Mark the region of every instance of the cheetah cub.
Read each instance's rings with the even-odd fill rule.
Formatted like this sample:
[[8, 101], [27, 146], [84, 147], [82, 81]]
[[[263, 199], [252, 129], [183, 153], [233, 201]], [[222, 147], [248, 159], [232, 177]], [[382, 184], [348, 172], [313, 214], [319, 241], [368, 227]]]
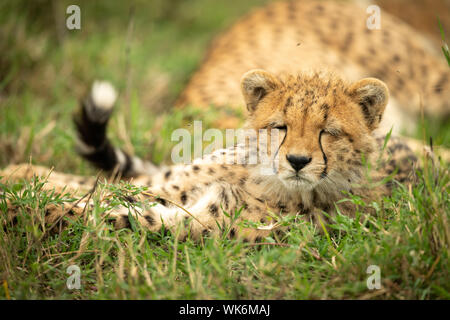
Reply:
[[[130, 156], [110, 143], [106, 136], [106, 130], [116, 96], [114, 89], [108, 83], [96, 83], [74, 118], [78, 133], [78, 152], [86, 159], [101, 169], [108, 171], [118, 170], [123, 177], [133, 177], [133, 184], [149, 187], [138, 199], [150, 204], [138, 212], [137, 218], [142, 225], [156, 232], [163, 227], [174, 231], [182, 225], [180, 236], [197, 239], [206, 234], [219, 234], [222, 226], [232, 223], [233, 212], [241, 212], [230, 228], [228, 236], [241, 238], [247, 241], [258, 241], [278, 227], [277, 220], [283, 215], [292, 214], [317, 224], [320, 230], [337, 211], [350, 216], [354, 215], [356, 208], [349, 202], [336, 202], [353, 194], [369, 202], [391, 193], [391, 184], [378, 183], [392, 173], [397, 181], [406, 182], [412, 178], [413, 169], [417, 159], [407, 145], [397, 138], [390, 139], [384, 156], [379, 154], [385, 137], [372, 134], [382, 119], [389, 96], [388, 87], [379, 79], [367, 78], [350, 84], [333, 75], [323, 73], [277, 76], [263, 70], [253, 70], [244, 74], [241, 80], [241, 89], [248, 110], [247, 129], [255, 129], [257, 141], [261, 140], [260, 130], [265, 128], [268, 141], [276, 141], [267, 151], [269, 161], [246, 162], [253, 152], [259, 153], [262, 144], [258, 142], [253, 150], [247, 142], [228, 149], [218, 150], [207, 156], [194, 160], [192, 164], [179, 164], [162, 168]], [[94, 183], [94, 179], [55, 173], [49, 176], [49, 186], [66, 185], [72, 189], [82, 190]], [[46, 174], [46, 170], [38, 167], [10, 166], [1, 175], [15, 179], [31, 176], [35, 172]], [[115, 217], [116, 228], [130, 226], [127, 208], [117, 208], [108, 213]], [[52, 210], [50, 220], [54, 221], [64, 211]], [[80, 201], [77, 206], [80, 215], [86, 202]], [[240, 157], [245, 161], [225, 161]]]

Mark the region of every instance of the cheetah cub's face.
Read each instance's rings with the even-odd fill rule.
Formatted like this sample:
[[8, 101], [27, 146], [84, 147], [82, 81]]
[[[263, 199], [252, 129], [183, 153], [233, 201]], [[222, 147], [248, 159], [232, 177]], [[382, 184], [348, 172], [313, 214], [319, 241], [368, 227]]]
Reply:
[[349, 85], [334, 76], [321, 74], [290, 76], [281, 79], [263, 70], [253, 70], [246, 73], [241, 80], [241, 87], [249, 114], [247, 126], [254, 129], [268, 129], [269, 136], [272, 128], [279, 129], [278, 150], [269, 150], [269, 153], [275, 152], [279, 161], [277, 166], [272, 165], [274, 176], [283, 186], [291, 190], [310, 190], [321, 185], [325, 187], [331, 184], [339, 186], [356, 182], [362, 173], [363, 164], [362, 158], [367, 158], [375, 149], [375, 140], [371, 134], [380, 122], [389, 97], [388, 89], [382, 81], [370, 77]]

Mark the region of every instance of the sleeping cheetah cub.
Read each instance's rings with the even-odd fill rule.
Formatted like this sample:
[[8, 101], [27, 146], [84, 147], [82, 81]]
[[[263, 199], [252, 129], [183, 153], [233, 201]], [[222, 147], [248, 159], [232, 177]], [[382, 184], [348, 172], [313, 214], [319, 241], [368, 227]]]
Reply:
[[[335, 203], [351, 194], [360, 195], [367, 203], [390, 193], [390, 185], [377, 183], [394, 171], [396, 180], [404, 182], [412, 178], [413, 167], [417, 160], [407, 145], [392, 137], [387, 147], [388, 153], [377, 162], [384, 137], [375, 137], [373, 132], [381, 121], [389, 96], [387, 86], [380, 80], [368, 78], [352, 83], [347, 83], [333, 75], [316, 73], [277, 77], [263, 70], [251, 70], [241, 78], [241, 89], [249, 114], [246, 127], [257, 130], [266, 129], [270, 140], [277, 132], [276, 147], [268, 151], [270, 161], [256, 163], [223, 161], [228, 157], [247, 157], [254, 151], [245, 144], [217, 151], [188, 165], [179, 164], [164, 169], [131, 157], [111, 144], [106, 137], [106, 128], [115, 99], [115, 91], [110, 85], [96, 82], [89, 97], [85, 99], [75, 119], [79, 135], [78, 150], [82, 156], [104, 170], [118, 169], [123, 176], [133, 177], [133, 184], [147, 186], [149, 191], [140, 196], [140, 200], [148, 198], [148, 206], [140, 210], [137, 216], [140, 223], [152, 231], [158, 231], [162, 226], [173, 231], [182, 225], [181, 237], [188, 236], [196, 240], [203, 235], [220, 233], [219, 225], [230, 223], [229, 214], [241, 210], [241, 214], [229, 232], [229, 237], [238, 237], [248, 241], [259, 241], [277, 227], [277, 217], [286, 214], [296, 215], [319, 225], [330, 221], [323, 212], [332, 216], [338, 207], [342, 213], [352, 216], [356, 208], [349, 202]], [[48, 186], [65, 186], [83, 193], [94, 184], [94, 179], [56, 173], [49, 176]], [[41, 175], [48, 174], [48, 169], [20, 165], [9, 167], [0, 174], [6, 179], [28, 178], [34, 173]], [[116, 208], [110, 215], [115, 217], [115, 223], [118, 228], [130, 226], [127, 208]], [[54, 221], [65, 212], [60, 209], [47, 210], [48, 221]], [[71, 212], [72, 216], [80, 214], [86, 202], [81, 201]], [[367, 170], [367, 163], [372, 163], [372, 170]], [[240, 223], [244, 221], [255, 222], [251, 224]]]

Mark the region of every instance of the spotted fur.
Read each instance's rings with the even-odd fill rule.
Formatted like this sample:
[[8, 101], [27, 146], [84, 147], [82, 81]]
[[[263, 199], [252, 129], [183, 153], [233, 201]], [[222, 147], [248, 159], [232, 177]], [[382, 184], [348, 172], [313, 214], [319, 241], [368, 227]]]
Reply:
[[[413, 168], [418, 160], [404, 142], [399, 138], [392, 139], [388, 145], [389, 154], [384, 154], [378, 162], [383, 138], [375, 136], [374, 131], [381, 120], [389, 95], [386, 85], [379, 80], [371, 78], [350, 83], [330, 74], [308, 74], [279, 77], [262, 70], [254, 70], [245, 74], [241, 81], [241, 89], [249, 111], [246, 128], [267, 129], [271, 137], [276, 127], [279, 132], [277, 147], [269, 152], [270, 156], [278, 155], [278, 166], [274, 165], [275, 161], [253, 164], [246, 161], [254, 151], [243, 143], [228, 149], [219, 150], [188, 165], [181, 164], [158, 169], [149, 174], [140, 173], [133, 178], [133, 184], [149, 187], [147, 192], [127, 200], [131, 202], [142, 201], [147, 205], [137, 210], [137, 219], [145, 227], [156, 232], [164, 228], [175, 232], [180, 225], [181, 240], [190, 235], [194, 240], [206, 235], [217, 235], [226, 230], [229, 237], [238, 237], [250, 241], [258, 241], [280, 227], [277, 222], [283, 215], [290, 214], [314, 223], [321, 229], [321, 224], [330, 222], [325, 212], [332, 216], [336, 213], [336, 206], [342, 213], [352, 216], [356, 208], [349, 202], [336, 203], [350, 194], [358, 195], [368, 202], [390, 194], [392, 186], [378, 183], [390, 174], [396, 179], [406, 183], [413, 180]], [[0, 173], [4, 180], [30, 179], [34, 175], [49, 176], [46, 187], [60, 189], [64, 187], [81, 195], [89, 191], [96, 179], [81, 177], [53, 172], [41, 167], [25, 165], [11, 165]], [[127, 208], [117, 207], [106, 213], [114, 219], [117, 228], [131, 227]], [[46, 218], [51, 223], [68, 214], [65, 208], [52, 208]], [[288, 155], [311, 158], [309, 162], [299, 170], [295, 170]], [[82, 198], [76, 205], [73, 217], [81, 216], [88, 201]], [[231, 159], [245, 159], [237, 164], [228, 164]], [[239, 217], [233, 222], [232, 216], [239, 211]], [[367, 163], [372, 163], [372, 170], [368, 171]], [[81, 127], [89, 127], [91, 119]], [[402, 170], [393, 171], [400, 165]]]
[[[409, 147], [419, 145], [398, 137], [391, 137], [385, 151], [380, 153], [386, 136], [379, 132], [395, 124], [394, 130], [399, 130], [402, 123], [411, 123], [423, 104], [426, 113], [447, 117], [449, 109], [449, 70], [439, 52], [432, 49], [415, 31], [399, 20], [382, 11], [382, 30], [370, 30], [366, 28], [367, 15], [364, 8], [349, 1], [278, 1], [249, 13], [214, 41], [203, 63], [190, 80], [177, 102], [178, 107], [189, 105], [246, 108], [248, 112], [246, 128], [267, 129], [270, 134], [279, 129], [278, 146], [269, 153], [278, 156], [279, 162], [230, 164], [224, 159], [240, 157], [247, 159], [253, 151], [241, 145], [218, 151], [189, 165], [177, 165], [162, 169], [127, 154], [110, 143], [105, 133], [116, 95], [113, 89], [106, 84], [98, 83], [84, 100], [74, 118], [78, 134], [78, 152], [91, 163], [104, 170], [133, 178], [133, 184], [149, 187], [147, 193], [126, 199], [130, 202], [143, 201], [148, 204], [137, 211], [137, 220], [151, 231], [160, 231], [162, 226], [174, 232], [181, 225], [181, 237], [190, 236], [196, 239], [208, 234], [218, 234], [226, 230], [230, 238], [239, 237], [249, 241], [258, 241], [280, 227], [276, 221], [284, 215], [290, 214], [314, 223], [320, 229], [338, 209], [344, 214], [354, 216], [355, 208], [351, 203], [339, 201], [351, 194], [359, 196], [368, 203], [391, 193], [392, 183], [379, 183], [389, 176], [403, 183], [413, 182], [417, 158]], [[95, 182], [94, 177], [82, 177], [54, 172], [42, 167], [24, 164], [8, 166], [0, 174], [4, 181], [30, 179], [34, 174], [49, 178], [45, 188], [65, 189], [81, 196], [90, 191]], [[57, 206], [47, 207], [45, 220], [52, 225], [66, 215], [77, 219], [91, 203], [81, 197], [72, 210]], [[127, 208], [118, 207], [106, 213], [114, 219], [117, 228], [131, 227]], [[14, 203], [8, 203], [8, 214], [13, 221], [16, 213]], [[231, 216], [240, 211], [240, 216], [233, 222]], [[253, 225], [244, 225], [243, 221], [251, 221]]]

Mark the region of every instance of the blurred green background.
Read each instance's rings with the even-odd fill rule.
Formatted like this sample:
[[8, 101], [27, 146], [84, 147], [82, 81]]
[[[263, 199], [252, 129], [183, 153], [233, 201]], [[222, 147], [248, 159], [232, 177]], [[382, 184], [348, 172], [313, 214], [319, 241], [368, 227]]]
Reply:
[[78, 173], [90, 173], [72, 149], [74, 132], [70, 117], [78, 101], [96, 78], [112, 81], [120, 93], [117, 110], [111, 125], [111, 135], [114, 141], [129, 151], [159, 162], [167, 158], [170, 147], [170, 132], [181, 125], [182, 118], [188, 118], [190, 111], [172, 112], [167, 116], [176, 97], [188, 80], [189, 76], [199, 64], [211, 38], [250, 8], [267, 1], [236, 1], [231, 5], [229, 1], [210, 1], [206, 0], [184, 1], [179, 0], [125, 1], [78, 1], [81, 11], [81, 30], [69, 30], [65, 27], [67, 6], [74, 2], [42, 0], [38, 1], [2, 1], [0, 5], [0, 51], [0, 91], [0, 168], [11, 163], [27, 162], [32, 154], [32, 162], [47, 165], [53, 165], [59, 170]]

